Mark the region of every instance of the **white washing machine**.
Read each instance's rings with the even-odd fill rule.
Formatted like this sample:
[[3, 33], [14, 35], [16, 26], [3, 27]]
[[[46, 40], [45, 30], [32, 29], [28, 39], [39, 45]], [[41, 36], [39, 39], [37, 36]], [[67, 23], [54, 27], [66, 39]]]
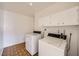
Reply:
[[41, 34], [33, 33], [29, 33], [31, 34], [26, 34], [25, 44], [26, 48], [27, 51], [32, 55], [36, 54], [38, 51], [38, 40], [41, 39]]
[[40, 40], [39, 41], [39, 53], [38, 51], [39, 55], [40, 56], [64, 56], [65, 55], [65, 51], [67, 43], [66, 40], [61, 39], [53, 37], [47, 36], [47, 37]]

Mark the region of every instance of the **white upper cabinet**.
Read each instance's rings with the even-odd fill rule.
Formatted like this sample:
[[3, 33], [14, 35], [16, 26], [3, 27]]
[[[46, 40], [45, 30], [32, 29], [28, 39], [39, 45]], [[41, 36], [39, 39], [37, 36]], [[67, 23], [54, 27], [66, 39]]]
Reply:
[[43, 17], [39, 18], [38, 22], [39, 26], [50, 26], [50, 16], [45, 16], [47, 17]]
[[50, 20], [51, 18], [50, 23], [51, 21], [51, 26], [60, 26], [62, 24], [60, 24], [62, 20], [61, 19], [60, 15], [58, 14], [54, 14], [56, 15], [51, 15]]
[[79, 21], [78, 16], [79, 16], [78, 11], [78, 7], [74, 7], [76, 8], [72, 8], [61, 12], [55, 14], [51, 16], [51, 26], [58, 26], [71, 25], [79, 25], [78, 19]]
[[72, 8], [59, 12], [55, 14], [49, 15], [51, 16], [40, 17], [39, 21], [37, 22], [39, 22], [39, 26], [61, 26], [74, 25], [79, 25], [79, 17], [78, 19], [79, 15], [79, 8], [77, 7], [73, 7], [75, 8]]
[[79, 25], [78, 20], [78, 8], [72, 8], [63, 12], [62, 13], [63, 19], [62, 20], [64, 24], [62, 25]]

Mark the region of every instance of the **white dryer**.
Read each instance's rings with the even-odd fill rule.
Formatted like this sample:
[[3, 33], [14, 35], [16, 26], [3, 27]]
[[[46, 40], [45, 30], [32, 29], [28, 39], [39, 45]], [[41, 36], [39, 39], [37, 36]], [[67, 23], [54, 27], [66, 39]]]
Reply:
[[38, 51], [39, 55], [40, 56], [64, 56], [65, 54], [66, 44], [67, 46], [66, 40], [61, 39], [57, 38], [54, 37], [57, 35], [53, 35], [55, 36], [53, 37], [48, 36], [40, 40], [39, 41], [39, 53]]
[[27, 51], [32, 55], [36, 54], [38, 51], [38, 40], [41, 39], [41, 34], [35, 33], [28, 33], [30, 34], [26, 34], [25, 44], [26, 48]]

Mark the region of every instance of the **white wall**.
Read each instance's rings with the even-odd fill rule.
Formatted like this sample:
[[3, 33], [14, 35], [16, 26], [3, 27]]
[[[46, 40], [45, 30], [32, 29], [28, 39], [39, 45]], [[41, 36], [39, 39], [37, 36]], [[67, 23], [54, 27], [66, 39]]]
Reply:
[[42, 10], [34, 14], [37, 15], [40, 17], [48, 15], [57, 13], [64, 10], [71, 8], [75, 6], [79, 6], [79, 2], [57, 2], [53, 4]]
[[4, 11], [4, 45], [3, 43], [4, 47], [12, 46], [10, 45], [18, 44], [24, 42], [24, 38], [25, 34], [33, 31], [33, 18], [28, 16], [26, 16], [12, 12], [6, 11]]

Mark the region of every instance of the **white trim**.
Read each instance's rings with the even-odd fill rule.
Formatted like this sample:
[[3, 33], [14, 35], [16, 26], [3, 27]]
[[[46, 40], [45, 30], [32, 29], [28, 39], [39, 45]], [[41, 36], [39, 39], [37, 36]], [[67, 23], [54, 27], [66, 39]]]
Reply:
[[4, 49], [1, 49], [0, 56], [2, 56], [3, 50]]

